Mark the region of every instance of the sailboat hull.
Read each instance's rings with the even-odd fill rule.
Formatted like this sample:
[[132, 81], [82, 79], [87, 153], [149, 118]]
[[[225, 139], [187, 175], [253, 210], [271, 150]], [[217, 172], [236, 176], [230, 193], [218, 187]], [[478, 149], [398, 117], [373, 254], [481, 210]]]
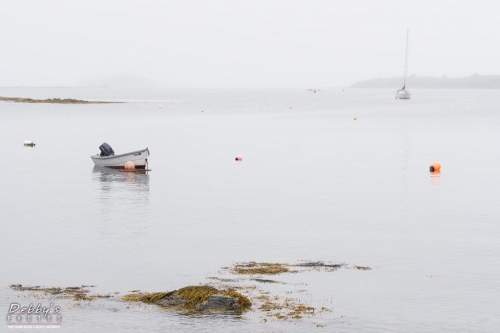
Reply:
[[396, 93], [395, 98], [398, 99], [410, 99], [411, 95], [408, 91], [404, 90], [398, 90]]

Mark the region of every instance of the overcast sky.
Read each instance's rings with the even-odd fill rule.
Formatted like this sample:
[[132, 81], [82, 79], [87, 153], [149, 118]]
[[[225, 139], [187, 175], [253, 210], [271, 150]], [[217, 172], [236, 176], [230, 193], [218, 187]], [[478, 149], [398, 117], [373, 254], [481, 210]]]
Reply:
[[473, 74], [500, 74], [500, 1], [426, 1], [359, 1], [349, 0], [335, 1], [251, 0], [218, 1], [88, 0], [47, 1], [43, 0], [1, 0], [0, 21], [0, 86], [63, 86], [96, 85], [119, 82], [148, 82], [167, 87], [295, 87], [299, 88], [347, 86], [356, 81], [378, 77], [391, 77], [403, 74], [406, 37], [406, 28], [410, 27], [409, 58], [409, 73], [421, 76], [467, 76]]

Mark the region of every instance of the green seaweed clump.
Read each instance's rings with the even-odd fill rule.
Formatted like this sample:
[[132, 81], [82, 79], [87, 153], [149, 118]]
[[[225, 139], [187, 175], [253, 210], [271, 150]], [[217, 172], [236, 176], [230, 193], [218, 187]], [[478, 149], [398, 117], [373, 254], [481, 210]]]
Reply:
[[24, 286], [20, 284], [14, 284], [10, 286], [10, 288], [17, 291], [28, 292], [32, 292], [34, 297], [38, 298], [51, 297], [55, 297], [61, 299], [71, 299], [75, 301], [92, 301], [98, 299], [106, 298], [110, 298], [113, 296], [109, 295], [96, 294], [90, 295], [91, 291], [86, 288], [96, 287], [94, 286], [83, 286], [68, 287], [64, 288], [58, 287]]
[[202, 303], [208, 300], [210, 296], [220, 293], [216, 288], [209, 286], [190, 286], [179, 289], [175, 292], [181, 299], [185, 300], [185, 308], [190, 309], [194, 309], [197, 305]]
[[372, 270], [372, 268], [367, 266], [355, 266], [353, 267], [359, 270]]
[[168, 293], [161, 292], [157, 292], [155, 293], [139, 293], [129, 294], [122, 297], [123, 302], [124, 301], [131, 302], [141, 302], [150, 304], [155, 302], [166, 296], [167, 296]]
[[233, 297], [238, 299], [239, 308], [239, 312], [243, 312], [251, 307], [251, 302], [248, 298], [241, 294], [233, 290], [223, 291], [225, 290], [219, 290], [213, 287], [204, 285], [206, 286], [190, 286], [182, 288], [174, 292], [176, 294], [185, 301], [184, 307], [187, 309], [196, 309], [197, 305], [208, 301], [209, 297], [216, 294], [226, 296]]
[[235, 274], [254, 275], [260, 274], [263, 275], [275, 275], [283, 273], [290, 272], [290, 270], [285, 266], [289, 266], [288, 264], [278, 263], [264, 263], [250, 262], [245, 264], [239, 264], [235, 265], [233, 271]]
[[236, 311], [242, 312], [250, 308], [252, 304], [248, 298], [241, 294], [233, 290], [219, 290], [211, 286], [204, 285], [206, 286], [189, 286], [167, 293], [163, 292], [149, 293], [137, 293], [125, 295], [122, 299], [123, 301], [132, 302], [155, 303], [165, 297], [179, 296], [177, 297], [183, 302], [173, 306], [185, 310], [192, 311], [197, 309], [197, 306], [209, 300], [210, 296], [215, 295], [222, 295], [236, 298], [238, 301], [239, 307]]

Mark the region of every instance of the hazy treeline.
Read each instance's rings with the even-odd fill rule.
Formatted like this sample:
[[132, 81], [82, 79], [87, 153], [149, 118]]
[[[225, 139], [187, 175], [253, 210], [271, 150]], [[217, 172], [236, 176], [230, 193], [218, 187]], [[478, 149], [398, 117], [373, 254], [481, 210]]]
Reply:
[[[475, 74], [468, 77], [458, 78], [449, 78], [445, 76], [440, 78], [432, 77], [419, 77], [416, 75], [407, 76], [406, 84], [407, 88], [438, 88], [448, 89], [452, 88], [461, 89], [500, 89], [500, 75], [481, 75]], [[393, 77], [391, 78], [378, 78], [357, 82], [351, 85], [352, 88], [400, 88], [403, 84], [403, 77]]]

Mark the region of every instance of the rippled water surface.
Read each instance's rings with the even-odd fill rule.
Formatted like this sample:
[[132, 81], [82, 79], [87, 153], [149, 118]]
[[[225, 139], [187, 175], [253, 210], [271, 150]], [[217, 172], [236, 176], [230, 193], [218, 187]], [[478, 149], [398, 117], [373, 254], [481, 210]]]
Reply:
[[[220, 268], [244, 261], [289, 262], [312, 260], [370, 266], [372, 270], [341, 269], [335, 272], [310, 272], [272, 277], [287, 284], [252, 284], [277, 296], [289, 294], [316, 308], [325, 307], [331, 310], [298, 320], [280, 321], [256, 311], [238, 316], [184, 316], [151, 307], [129, 307], [115, 299], [77, 305], [70, 301], [63, 301], [64, 320], [61, 329], [70, 332], [194, 331], [275, 332], [331, 331], [346, 332], [495, 332], [500, 326], [500, 207], [500, 90], [414, 90], [411, 101], [394, 100], [392, 91], [335, 89], [315, 93], [307, 91], [226, 91], [0, 88], [0, 96], [49, 97], [127, 101], [122, 104], [71, 105], [0, 103], [0, 146], [3, 158], [0, 167], [0, 254], [0, 312], [6, 313], [12, 300], [29, 304], [30, 297], [9, 289], [10, 284], [53, 286], [95, 285], [98, 292], [161, 291], [210, 282], [206, 277], [220, 275]], [[90, 157], [104, 141], [118, 153], [149, 147], [151, 173], [133, 174], [93, 167]], [[428, 165], [437, 160], [443, 165], [440, 175], [430, 175]], [[23, 147], [23, 140], [34, 140], [37, 147]], [[237, 154], [243, 155], [243, 162], [234, 162]], [[0, 331], [7, 330], [6, 323], [0, 323]]]

